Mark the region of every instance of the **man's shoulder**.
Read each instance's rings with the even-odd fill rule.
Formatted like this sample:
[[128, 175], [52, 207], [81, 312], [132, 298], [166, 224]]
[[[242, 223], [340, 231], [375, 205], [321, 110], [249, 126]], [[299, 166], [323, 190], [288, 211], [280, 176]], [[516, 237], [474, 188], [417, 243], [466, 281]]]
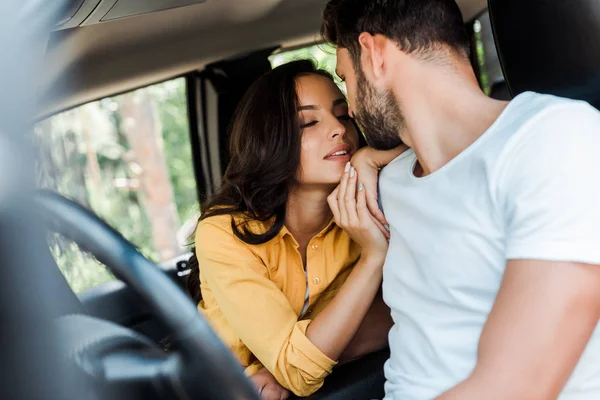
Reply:
[[380, 171], [380, 178], [388, 176], [388, 177], [401, 175], [404, 174], [409, 175], [410, 167], [416, 160], [416, 155], [413, 149], [409, 148], [403, 152]]
[[595, 137], [600, 129], [600, 112], [585, 102], [550, 95], [531, 92], [526, 92], [516, 97], [507, 107], [493, 126], [488, 146], [484, 149], [485, 157], [491, 160], [494, 167], [510, 164], [515, 164], [520, 157], [527, 159], [543, 157], [545, 153], [564, 153], [570, 149], [579, 147], [589, 141], [591, 133]]
[[510, 102], [505, 111], [499, 119], [502, 123], [503, 127], [518, 135], [519, 133], [540, 128], [555, 130], [553, 127], [562, 127], [566, 124], [578, 124], [582, 122], [586, 123], [591, 122], [600, 117], [600, 113], [589, 104], [583, 101], [569, 99], [552, 95], [530, 92], [526, 92], [517, 96]]
[[541, 146], [540, 149], [550, 150], [554, 148], [558, 150], [564, 150], [568, 148], [570, 143], [574, 145], [579, 145], [578, 141], [585, 140], [592, 133], [595, 137], [600, 130], [600, 112], [584, 101], [573, 100], [555, 96], [533, 93], [528, 93], [524, 99], [515, 98], [517, 102], [505, 116], [508, 133], [507, 143], [503, 148], [503, 153], [514, 153], [517, 148], [527, 146]]
[[490, 181], [496, 189], [507, 194], [515, 194], [511, 190], [529, 186], [541, 189], [551, 183], [571, 181], [576, 177], [586, 177], [585, 170], [593, 170], [594, 175], [599, 167], [597, 154], [600, 150], [600, 112], [586, 102], [566, 99], [547, 95], [536, 95], [531, 100], [537, 103], [537, 112], [533, 113], [516, 128], [507, 133], [505, 143], [498, 150], [491, 173]]

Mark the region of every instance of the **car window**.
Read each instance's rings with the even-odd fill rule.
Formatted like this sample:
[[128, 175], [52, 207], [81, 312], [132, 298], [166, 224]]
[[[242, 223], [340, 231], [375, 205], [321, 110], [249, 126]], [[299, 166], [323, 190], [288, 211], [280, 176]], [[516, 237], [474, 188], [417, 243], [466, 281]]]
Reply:
[[489, 11], [485, 11], [474, 20], [472, 28], [474, 36], [476, 58], [479, 82], [482, 88], [486, 94], [491, 95], [494, 89], [504, 85], [504, 78], [496, 49], [489, 15]]
[[[183, 222], [190, 220], [198, 209], [196, 187], [193, 170], [186, 102], [185, 78], [178, 78], [120, 95], [89, 103], [53, 116], [38, 123], [35, 128], [35, 141], [38, 154], [37, 177], [39, 187], [54, 190], [92, 210], [133, 243], [146, 257], [155, 262], [165, 261], [186, 252], [187, 238], [178, 233]], [[115, 278], [103, 266], [90, 256], [80, 251], [76, 245], [53, 233], [49, 238], [49, 245], [59, 267], [74, 291], [79, 292]]]
[[336, 66], [336, 50], [334, 46], [323, 43], [319, 44], [315, 44], [293, 49], [284, 49], [270, 56], [269, 58], [272, 68], [299, 59], [310, 59], [314, 61], [318, 67], [327, 71], [333, 76], [336, 83], [346, 95], [346, 90], [345, 83], [341, 81], [335, 72]]

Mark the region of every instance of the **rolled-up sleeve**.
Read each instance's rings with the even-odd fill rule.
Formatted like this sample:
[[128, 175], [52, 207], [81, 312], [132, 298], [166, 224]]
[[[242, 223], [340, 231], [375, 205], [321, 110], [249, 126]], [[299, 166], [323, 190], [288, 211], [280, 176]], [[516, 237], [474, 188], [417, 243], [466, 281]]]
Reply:
[[[310, 320], [297, 321], [297, 316], [284, 293], [269, 278], [268, 268], [258, 256], [253, 252], [251, 247], [234, 236], [230, 229], [212, 223], [210, 218], [201, 222], [196, 233], [196, 249], [198, 261], [204, 278], [209, 287], [220, 310], [228, 323], [243, 343], [252, 353], [274, 376], [280, 384], [299, 396], [306, 396], [312, 394], [322, 386], [325, 377], [330, 374], [336, 363], [319, 350], [305, 335]], [[251, 364], [246, 372], [251, 374], [256, 372]]]

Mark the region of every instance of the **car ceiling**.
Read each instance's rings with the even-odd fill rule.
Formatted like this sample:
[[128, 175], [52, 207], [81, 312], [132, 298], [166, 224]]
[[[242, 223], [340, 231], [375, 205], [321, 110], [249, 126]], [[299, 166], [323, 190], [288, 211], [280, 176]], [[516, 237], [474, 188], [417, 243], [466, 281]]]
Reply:
[[[39, 116], [48, 115], [90, 101], [173, 77], [200, 68], [210, 62], [242, 53], [274, 45], [293, 46], [318, 40], [321, 12], [327, 0], [209, 0], [203, 3], [119, 19], [112, 21], [55, 31], [50, 36], [39, 82], [41, 100]], [[486, 8], [486, 0], [458, 0], [465, 20], [469, 20]], [[126, 0], [141, 3], [147, 0]]]

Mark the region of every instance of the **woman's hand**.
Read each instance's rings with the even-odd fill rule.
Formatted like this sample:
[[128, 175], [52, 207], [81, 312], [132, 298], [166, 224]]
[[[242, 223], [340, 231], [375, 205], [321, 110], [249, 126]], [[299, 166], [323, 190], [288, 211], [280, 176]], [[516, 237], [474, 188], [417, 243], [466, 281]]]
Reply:
[[389, 225], [382, 211], [379, 206], [378, 199], [378, 179], [379, 169], [386, 165], [403, 152], [409, 148], [403, 145], [391, 150], [376, 150], [370, 147], [364, 147], [357, 151], [352, 157], [351, 164], [361, 177], [360, 181], [364, 185], [364, 189], [366, 193], [367, 206], [370, 212], [384, 228], [385, 226], [389, 232]]
[[388, 247], [389, 234], [383, 226], [369, 211], [367, 207], [367, 202], [366, 193], [362, 182], [358, 183], [358, 175], [355, 169], [348, 163], [345, 171], [339, 185], [328, 198], [328, 202], [333, 214], [336, 224], [346, 231], [355, 242], [361, 246], [361, 257], [374, 258], [382, 261], [385, 257]]
[[285, 400], [289, 398], [290, 392], [279, 384], [275, 378], [266, 368], [263, 368], [249, 378], [251, 380], [257, 389], [262, 400]]

